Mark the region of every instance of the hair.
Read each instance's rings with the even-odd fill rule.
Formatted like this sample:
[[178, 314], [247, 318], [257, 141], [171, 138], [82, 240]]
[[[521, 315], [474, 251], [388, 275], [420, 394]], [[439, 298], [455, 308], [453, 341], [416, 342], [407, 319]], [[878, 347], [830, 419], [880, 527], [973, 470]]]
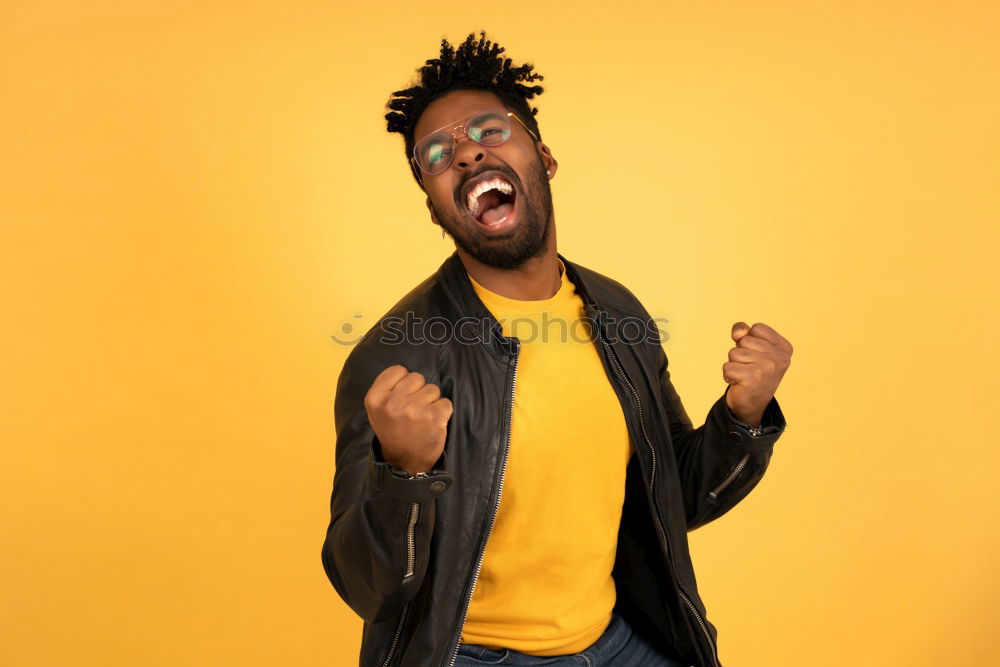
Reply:
[[385, 115], [388, 133], [401, 133], [405, 140], [404, 150], [414, 178], [423, 190], [419, 168], [408, 159], [413, 155], [415, 127], [421, 115], [434, 100], [454, 90], [483, 90], [497, 95], [507, 108], [515, 113], [542, 140], [535, 116], [539, 109], [529, 107], [528, 100], [544, 91], [541, 85], [523, 85], [545, 77], [534, 72], [532, 63], [514, 67], [510, 58], [501, 57], [504, 47], [487, 40], [485, 31], [481, 31], [478, 43], [473, 33], [469, 33], [464, 42], [455, 49], [446, 39], [442, 39], [440, 57], [428, 60], [418, 71], [420, 76], [407, 88], [393, 92], [385, 108], [394, 110]]

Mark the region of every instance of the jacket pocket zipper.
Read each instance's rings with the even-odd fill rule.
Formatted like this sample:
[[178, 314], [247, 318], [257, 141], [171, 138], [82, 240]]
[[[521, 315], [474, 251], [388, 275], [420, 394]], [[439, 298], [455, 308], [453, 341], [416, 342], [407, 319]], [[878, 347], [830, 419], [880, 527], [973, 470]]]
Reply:
[[[403, 578], [404, 582], [415, 574], [415, 527], [419, 517], [420, 503], [414, 502], [410, 504], [409, 518], [406, 533], [406, 564]], [[385, 667], [389, 665], [394, 653], [404, 624], [408, 613], [409, 601], [403, 606], [399, 620], [395, 629], [390, 647], [381, 665]], [[412, 478], [426, 477], [427, 473], [416, 473]]]
[[415, 550], [414, 537], [415, 527], [419, 516], [420, 504], [414, 501], [411, 505], [406, 537], [406, 567], [404, 575], [404, 581], [414, 575], [415, 567]]
[[750, 457], [750, 453], [746, 453], [740, 460], [725, 479], [713, 490], [709, 492], [707, 497], [710, 502], [716, 502], [720, 493], [739, 475], [746, 465]]

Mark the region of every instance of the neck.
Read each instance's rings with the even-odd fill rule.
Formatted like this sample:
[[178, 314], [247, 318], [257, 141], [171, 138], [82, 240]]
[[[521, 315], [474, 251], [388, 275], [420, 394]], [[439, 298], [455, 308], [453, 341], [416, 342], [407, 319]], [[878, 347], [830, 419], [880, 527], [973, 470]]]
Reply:
[[554, 244], [550, 244], [543, 253], [530, 259], [516, 269], [499, 269], [479, 262], [460, 249], [457, 251], [465, 268], [475, 281], [490, 291], [505, 297], [517, 300], [542, 300], [551, 298], [559, 290], [561, 283], [560, 269]]
[[557, 254], [556, 228], [553, 214], [550, 209], [550, 221], [545, 235], [544, 250], [539, 254], [529, 259], [521, 266], [515, 269], [499, 269], [480, 262], [456, 245], [456, 250], [466, 270], [473, 279], [488, 290], [505, 297], [517, 300], [542, 300], [552, 298], [561, 287], [561, 277]]

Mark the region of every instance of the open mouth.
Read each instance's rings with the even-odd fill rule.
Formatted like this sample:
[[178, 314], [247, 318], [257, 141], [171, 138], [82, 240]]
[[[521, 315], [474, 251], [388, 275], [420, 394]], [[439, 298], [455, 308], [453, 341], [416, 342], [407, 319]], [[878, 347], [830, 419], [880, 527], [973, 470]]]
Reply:
[[511, 220], [516, 206], [516, 191], [512, 185], [504, 179], [498, 178], [480, 184], [469, 193], [467, 201], [468, 212], [480, 224], [487, 227], [495, 227]]

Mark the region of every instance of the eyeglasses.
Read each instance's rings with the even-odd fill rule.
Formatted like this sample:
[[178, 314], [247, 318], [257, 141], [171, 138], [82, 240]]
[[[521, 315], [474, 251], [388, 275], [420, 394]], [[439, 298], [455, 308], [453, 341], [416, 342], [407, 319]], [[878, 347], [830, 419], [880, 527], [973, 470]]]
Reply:
[[[498, 107], [478, 111], [463, 119], [433, 131], [415, 144], [411, 163], [428, 175], [436, 175], [446, 170], [451, 163], [458, 141], [466, 136], [480, 145], [494, 147], [504, 144], [511, 137], [512, 125], [510, 117], [514, 117], [537, 142], [538, 136], [522, 122], [516, 114]], [[462, 136], [455, 132], [462, 129]]]

